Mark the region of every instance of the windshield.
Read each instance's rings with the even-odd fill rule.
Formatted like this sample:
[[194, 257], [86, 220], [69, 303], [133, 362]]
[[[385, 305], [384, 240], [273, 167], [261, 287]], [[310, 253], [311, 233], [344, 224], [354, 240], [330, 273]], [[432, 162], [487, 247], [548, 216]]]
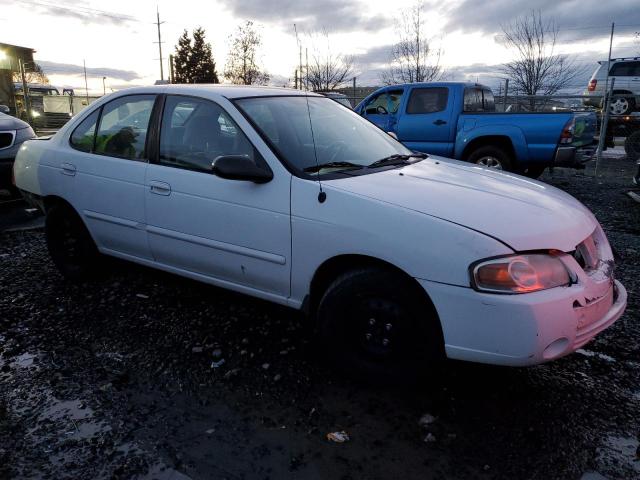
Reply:
[[249, 117], [259, 130], [271, 143], [286, 163], [299, 173], [304, 172], [314, 175], [318, 175], [356, 169], [366, 167], [379, 160], [396, 155], [411, 156], [411, 151], [369, 122], [352, 111], [341, 106], [329, 98], [295, 96], [297, 97], [259, 97], [242, 99], [235, 101], [240, 109]]

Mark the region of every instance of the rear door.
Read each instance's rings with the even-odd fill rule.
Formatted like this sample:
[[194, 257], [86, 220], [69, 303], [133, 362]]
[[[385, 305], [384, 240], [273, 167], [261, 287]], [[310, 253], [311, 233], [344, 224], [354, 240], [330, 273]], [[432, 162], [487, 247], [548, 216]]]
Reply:
[[173, 268], [214, 279], [223, 284], [250, 288], [281, 297], [289, 297], [291, 248], [290, 207], [290, 175], [275, 175], [270, 182], [262, 184], [220, 178], [212, 173], [211, 164], [220, 155], [246, 155], [258, 164], [264, 162], [263, 158], [228, 112], [215, 102], [201, 98], [170, 95], [165, 100], [162, 116], [158, 154], [151, 163], [147, 172], [145, 194], [150, 248], [156, 261]]
[[455, 123], [453, 119], [453, 97], [449, 88], [440, 86], [422, 86], [410, 88], [409, 96], [403, 111], [399, 116], [396, 131], [399, 140], [409, 148], [418, 151], [446, 156], [450, 155], [453, 150], [455, 135]]
[[156, 96], [145, 94], [119, 97], [108, 103], [81, 122], [71, 135], [69, 152], [61, 161], [61, 173], [71, 181], [73, 204], [84, 218], [97, 244], [101, 249], [127, 256], [151, 259], [145, 228], [145, 216], [144, 187], [147, 164], [147, 153], [146, 142], [149, 123]]

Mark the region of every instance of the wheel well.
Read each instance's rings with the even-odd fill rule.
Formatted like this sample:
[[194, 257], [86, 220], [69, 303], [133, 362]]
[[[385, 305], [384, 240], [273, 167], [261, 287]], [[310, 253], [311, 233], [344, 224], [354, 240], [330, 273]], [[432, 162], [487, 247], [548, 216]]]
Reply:
[[510, 138], [505, 136], [495, 135], [493, 136], [485, 136], [479, 137], [471, 141], [465, 148], [462, 155], [462, 160], [468, 160], [469, 156], [476, 150], [481, 147], [488, 146], [493, 146], [503, 149], [515, 163], [515, 152]]
[[628, 95], [632, 95], [634, 94], [630, 91], [626, 90], [614, 90], [613, 93], [614, 95], [619, 94]]
[[437, 318], [437, 313], [433, 304], [428, 295], [415, 279], [396, 266], [388, 262], [372, 257], [364, 255], [349, 254], [337, 256], [327, 260], [317, 269], [311, 282], [309, 294], [303, 307], [306, 313], [312, 313], [316, 311], [324, 293], [333, 281], [341, 275], [352, 270], [366, 268], [378, 268], [394, 272], [403, 276], [416, 288], [416, 293], [422, 295], [428, 307], [432, 309]]
[[69, 208], [75, 212], [75, 208], [67, 201], [61, 197], [54, 195], [49, 195], [42, 198], [42, 202], [43, 208], [45, 213], [49, 211], [52, 208], [57, 205], [63, 205]]

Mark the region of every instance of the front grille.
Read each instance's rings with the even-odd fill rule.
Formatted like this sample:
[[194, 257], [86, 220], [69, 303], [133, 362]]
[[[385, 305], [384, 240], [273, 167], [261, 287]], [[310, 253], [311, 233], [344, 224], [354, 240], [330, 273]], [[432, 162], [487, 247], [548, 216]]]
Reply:
[[15, 132], [11, 131], [2, 131], [4, 132], [0, 132], [0, 149], [8, 148], [9, 147], [13, 144], [15, 136]]

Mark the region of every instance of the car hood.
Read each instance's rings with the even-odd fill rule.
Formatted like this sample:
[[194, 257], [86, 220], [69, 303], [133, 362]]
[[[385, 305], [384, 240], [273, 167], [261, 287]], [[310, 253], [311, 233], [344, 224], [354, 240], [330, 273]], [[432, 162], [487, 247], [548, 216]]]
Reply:
[[7, 130], [18, 130], [29, 127], [27, 123], [19, 119], [6, 114], [0, 113], [0, 130], [6, 131]]
[[458, 224], [496, 238], [516, 251], [547, 249], [556, 249], [570, 252], [596, 229], [597, 221], [591, 212], [573, 197], [551, 186], [515, 174], [496, 172], [462, 162], [430, 156], [428, 159], [400, 168], [324, 182], [332, 187], [439, 218]]

